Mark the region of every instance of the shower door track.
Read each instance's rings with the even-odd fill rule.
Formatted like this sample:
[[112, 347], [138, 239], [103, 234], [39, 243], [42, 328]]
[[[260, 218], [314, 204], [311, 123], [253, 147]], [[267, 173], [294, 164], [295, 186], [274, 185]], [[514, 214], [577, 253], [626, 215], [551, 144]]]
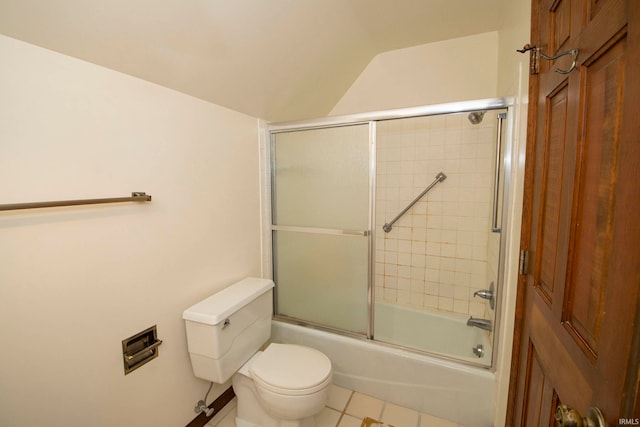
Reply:
[[362, 124], [381, 121], [397, 119], [455, 113], [471, 112], [481, 110], [492, 110], [509, 107], [513, 104], [513, 98], [491, 98], [485, 99], [447, 103], [432, 105], [397, 109], [347, 115], [332, 116], [307, 120], [301, 120], [273, 123], [268, 125], [269, 132], [274, 134], [277, 133], [298, 130], [309, 130], [340, 126]]

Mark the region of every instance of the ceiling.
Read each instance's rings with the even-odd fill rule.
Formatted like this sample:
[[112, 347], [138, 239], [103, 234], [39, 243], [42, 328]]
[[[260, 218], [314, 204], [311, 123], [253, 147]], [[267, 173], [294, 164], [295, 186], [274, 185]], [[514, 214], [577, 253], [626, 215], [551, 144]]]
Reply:
[[497, 30], [501, 27], [500, 4], [510, 0], [122, 0], [0, 0], [0, 33], [115, 70], [257, 117], [275, 121], [324, 116], [328, 113], [371, 60], [382, 52]]

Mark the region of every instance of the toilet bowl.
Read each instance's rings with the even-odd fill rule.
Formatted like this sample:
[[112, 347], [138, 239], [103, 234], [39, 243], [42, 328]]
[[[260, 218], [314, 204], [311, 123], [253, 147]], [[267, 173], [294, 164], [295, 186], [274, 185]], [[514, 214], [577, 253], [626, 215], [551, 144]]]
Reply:
[[315, 427], [314, 415], [320, 412], [326, 403], [332, 378], [331, 362], [323, 353], [312, 348], [290, 344], [269, 344], [264, 351], [258, 351], [270, 337], [273, 302], [273, 281], [266, 279], [246, 278], [195, 304], [183, 312], [185, 322], [189, 355], [195, 377], [222, 384], [232, 378], [232, 385], [237, 398], [237, 427]]
[[322, 410], [326, 403], [332, 378], [331, 362], [324, 354], [314, 349], [297, 345], [272, 343], [263, 352], [259, 352], [246, 363], [233, 377], [233, 387], [238, 399], [236, 426], [240, 427], [249, 426], [274, 427], [315, 427], [314, 416]]

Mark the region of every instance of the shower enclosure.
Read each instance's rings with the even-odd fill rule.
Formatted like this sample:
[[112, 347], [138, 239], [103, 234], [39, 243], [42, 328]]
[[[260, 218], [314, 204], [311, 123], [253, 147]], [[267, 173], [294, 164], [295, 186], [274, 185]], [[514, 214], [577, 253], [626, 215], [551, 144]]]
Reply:
[[501, 230], [507, 219], [502, 196], [508, 186], [510, 145], [507, 128], [509, 105], [505, 99], [489, 99], [274, 125], [270, 126], [272, 272], [276, 283], [275, 318], [484, 367], [492, 367], [493, 332], [499, 320], [495, 315], [500, 301], [502, 282], [501, 252], [504, 238]]

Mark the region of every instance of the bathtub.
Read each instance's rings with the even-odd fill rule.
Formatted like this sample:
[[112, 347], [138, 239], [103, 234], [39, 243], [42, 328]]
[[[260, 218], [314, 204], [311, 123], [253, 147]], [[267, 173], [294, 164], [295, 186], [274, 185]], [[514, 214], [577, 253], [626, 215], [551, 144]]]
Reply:
[[[383, 302], [375, 302], [375, 331], [374, 336], [376, 340], [395, 344], [465, 361], [469, 364], [485, 367], [491, 367], [492, 347], [488, 332], [476, 327], [470, 327], [465, 324], [469, 316], [453, 313], [430, 312]], [[482, 345], [483, 352], [481, 358], [474, 354], [473, 348]]]
[[401, 349], [373, 341], [348, 337], [281, 321], [273, 320], [271, 342], [298, 344], [318, 349], [329, 357], [333, 366], [334, 384], [399, 405], [449, 420], [468, 427], [489, 427], [493, 425], [495, 375], [490, 370]]

